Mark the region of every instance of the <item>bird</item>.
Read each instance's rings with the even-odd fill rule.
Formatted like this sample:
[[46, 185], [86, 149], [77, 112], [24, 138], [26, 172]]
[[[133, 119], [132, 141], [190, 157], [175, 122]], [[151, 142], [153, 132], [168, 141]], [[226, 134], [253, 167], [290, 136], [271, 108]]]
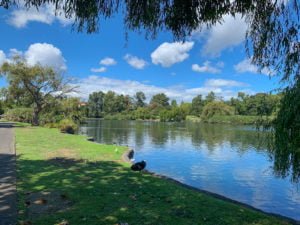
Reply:
[[144, 159], [143, 161], [135, 163], [131, 166], [131, 170], [136, 171], [142, 171], [146, 166], [146, 162]]

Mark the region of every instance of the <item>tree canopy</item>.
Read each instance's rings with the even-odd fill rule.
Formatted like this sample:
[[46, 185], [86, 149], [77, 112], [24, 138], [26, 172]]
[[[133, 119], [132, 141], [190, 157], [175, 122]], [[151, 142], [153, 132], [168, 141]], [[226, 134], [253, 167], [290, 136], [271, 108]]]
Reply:
[[24, 102], [24, 99], [33, 106], [33, 125], [39, 125], [39, 115], [42, 110], [50, 104], [52, 103], [53, 98], [58, 98], [74, 90], [75, 87], [68, 86], [61, 74], [53, 70], [52, 68], [40, 66], [41, 65], [30, 66], [20, 58], [16, 58], [14, 62], [8, 63], [4, 63], [0, 68], [0, 74], [5, 75], [9, 84], [8, 93], [12, 98], [22, 98], [22, 102]]
[[248, 30], [246, 35], [247, 41], [247, 49], [252, 61], [263, 69], [267, 67], [271, 73], [277, 73], [281, 75], [283, 81], [294, 81], [300, 77], [300, 64], [298, 63], [300, 58], [300, 42], [299, 38], [300, 22], [299, 0], [221, 0], [217, 1], [213, 0], [125, 0], [91, 0], [87, 1], [83, 0], [74, 1], [64, 0], [25, 0], [21, 2], [13, 0], [0, 0], [0, 6], [7, 9], [15, 6], [19, 6], [25, 2], [25, 7], [29, 8], [33, 7], [38, 9], [47, 4], [52, 4], [57, 14], [61, 14], [68, 18], [74, 18], [74, 27], [80, 32], [84, 31], [91, 33], [98, 31], [100, 26], [100, 19], [107, 19], [122, 11], [124, 15], [125, 30], [144, 31], [147, 37], [155, 37], [158, 32], [165, 31], [170, 31], [173, 35], [175, 40], [183, 40], [191, 35], [194, 30], [210, 27], [217, 23], [222, 23], [223, 16], [230, 14], [233, 16], [240, 15], [244, 17], [248, 25]]

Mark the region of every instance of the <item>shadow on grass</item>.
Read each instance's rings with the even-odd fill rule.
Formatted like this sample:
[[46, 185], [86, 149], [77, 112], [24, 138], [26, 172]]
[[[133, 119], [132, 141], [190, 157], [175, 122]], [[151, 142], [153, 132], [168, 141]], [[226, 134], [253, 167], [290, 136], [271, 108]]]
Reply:
[[[193, 191], [175, 184], [169, 181], [155, 177], [149, 174], [132, 172], [129, 168], [121, 164], [111, 161], [88, 162], [69, 158], [57, 158], [46, 160], [31, 160], [23, 159], [21, 155], [18, 159], [18, 183], [19, 205], [19, 220], [30, 221], [34, 224], [57, 224], [65, 219], [70, 224], [111, 224], [126, 223], [130, 225], [151, 224], [224, 224], [288, 224], [260, 213]], [[40, 211], [34, 211], [34, 203], [47, 208]], [[45, 192], [49, 195], [48, 199], [32, 199], [33, 195], [47, 198]], [[50, 203], [59, 205], [55, 207], [47, 207]]]

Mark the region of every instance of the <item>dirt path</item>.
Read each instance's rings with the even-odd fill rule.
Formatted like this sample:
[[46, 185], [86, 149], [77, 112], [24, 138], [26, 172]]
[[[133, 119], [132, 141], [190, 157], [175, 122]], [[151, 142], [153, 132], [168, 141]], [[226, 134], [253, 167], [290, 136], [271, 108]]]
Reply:
[[15, 225], [17, 222], [17, 213], [16, 190], [16, 161], [14, 141], [14, 133], [13, 128], [7, 128], [1, 127], [0, 123], [0, 225]]

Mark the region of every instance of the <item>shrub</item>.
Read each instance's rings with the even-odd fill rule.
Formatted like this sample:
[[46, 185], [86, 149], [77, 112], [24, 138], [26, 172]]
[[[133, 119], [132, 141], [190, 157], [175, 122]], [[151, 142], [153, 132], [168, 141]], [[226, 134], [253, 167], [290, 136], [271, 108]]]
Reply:
[[191, 115], [187, 115], [189, 116], [186, 116], [186, 121], [195, 122], [201, 122], [201, 118], [196, 116]]
[[234, 114], [234, 108], [222, 102], [213, 102], [206, 104], [202, 112], [201, 117], [201, 118], [205, 120], [217, 115], [219, 116], [232, 115]]
[[44, 127], [49, 128], [58, 128], [59, 126], [59, 124], [57, 123], [47, 123], [43, 125]]
[[160, 113], [160, 121], [163, 122], [179, 122], [185, 120], [186, 115], [184, 111], [179, 108], [173, 108], [170, 110], [162, 110]]
[[77, 124], [73, 123], [75, 122], [69, 119], [64, 119], [62, 120], [61, 120], [59, 124], [59, 128], [62, 133], [74, 134], [78, 128]]
[[63, 119], [63, 115], [59, 114], [57, 114], [54, 112], [44, 112], [40, 114], [40, 119], [39, 117], [40, 123], [40, 124], [45, 126], [47, 124], [53, 124], [58, 123]]
[[31, 108], [13, 108], [15, 109], [10, 109], [4, 114], [4, 118], [9, 121], [21, 122], [28, 123], [32, 123], [33, 115], [33, 109]]
[[134, 112], [134, 117], [135, 119], [148, 120], [152, 118], [152, 116], [150, 110], [148, 108], [144, 108], [141, 107], [137, 108]]

